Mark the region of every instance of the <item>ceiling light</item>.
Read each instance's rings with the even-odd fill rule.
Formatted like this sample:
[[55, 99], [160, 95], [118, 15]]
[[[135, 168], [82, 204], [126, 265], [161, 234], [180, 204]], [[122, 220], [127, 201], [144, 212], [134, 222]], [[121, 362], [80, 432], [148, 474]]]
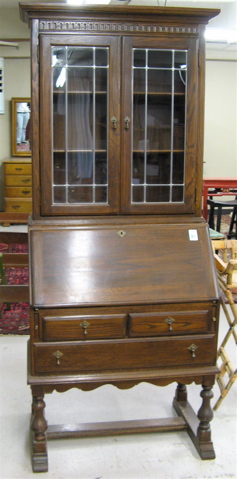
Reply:
[[67, 0], [67, 3], [72, 5], [76, 5], [80, 6], [92, 4], [95, 5], [106, 5], [110, 3], [110, 0]]

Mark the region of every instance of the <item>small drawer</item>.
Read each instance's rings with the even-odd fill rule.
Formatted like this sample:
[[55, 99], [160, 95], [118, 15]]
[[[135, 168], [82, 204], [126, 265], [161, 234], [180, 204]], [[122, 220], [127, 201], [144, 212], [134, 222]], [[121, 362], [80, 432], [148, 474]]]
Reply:
[[151, 338], [144, 340], [144, 338], [134, 339], [121, 339], [73, 342], [37, 343], [33, 344], [33, 350], [34, 364], [33, 368], [36, 373], [71, 373], [82, 374], [90, 371], [94, 374], [98, 371], [128, 370], [144, 368], [149, 369], [171, 367], [188, 366], [189, 368], [199, 366], [211, 366], [215, 364], [216, 350], [216, 344], [215, 335], [194, 335], [189, 337]]
[[5, 186], [32, 186], [32, 177], [27, 175], [18, 175], [20, 176], [14, 175], [6, 175], [5, 178]]
[[102, 339], [124, 338], [126, 333], [126, 315], [120, 314], [115, 314], [113, 315], [82, 315], [76, 316], [42, 317], [42, 336], [44, 341], [62, 341], [79, 340]]
[[32, 200], [30, 199], [26, 199], [18, 200], [17, 198], [13, 198], [11, 199], [5, 199], [5, 212], [12, 213], [12, 212], [17, 213], [31, 213], [32, 211]]
[[202, 310], [198, 311], [194, 310], [195, 311], [170, 311], [158, 313], [145, 313], [129, 314], [129, 337], [145, 337], [171, 334], [184, 334], [201, 333], [210, 330], [209, 324], [211, 317], [211, 310]]
[[31, 198], [32, 196], [32, 187], [21, 187], [13, 186], [11, 187], [6, 187], [5, 190], [5, 197], [24, 198]]
[[31, 163], [15, 163], [11, 164], [5, 164], [5, 174], [8, 175], [31, 175], [32, 171], [32, 167]]

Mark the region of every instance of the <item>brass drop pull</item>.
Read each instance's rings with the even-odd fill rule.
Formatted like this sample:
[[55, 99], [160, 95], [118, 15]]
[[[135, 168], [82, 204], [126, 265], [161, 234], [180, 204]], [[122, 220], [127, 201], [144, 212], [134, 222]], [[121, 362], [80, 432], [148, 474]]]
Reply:
[[22, 168], [17, 168], [16, 166], [15, 170], [18, 171], [22, 171]]
[[21, 181], [24, 183], [29, 183], [31, 180], [27, 178], [28, 179], [22, 179]]
[[125, 122], [125, 129], [129, 129], [129, 124], [131, 120], [130, 119], [127, 115], [124, 120]]
[[25, 195], [30, 194], [30, 190], [22, 190], [22, 193]]
[[117, 119], [114, 115], [111, 119], [111, 121], [113, 125], [113, 129], [117, 129]]
[[189, 349], [187, 350], [190, 350], [192, 354], [192, 357], [195, 358], [196, 357], [195, 352], [196, 351], [198, 347], [194, 344], [193, 344], [187, 348]]
[[169, 331], [172, 331], [173, 327], [172, 329], [172, 323], [175, 322], [175, 319], [174, 319], [170, 317], [169, 317], [164, 321], [168, 324], [169, 328]]
[[20, 205], [12, 205], [12, 208], [15, 209], [19, 209], [20, 207]]
[[60, 365], [60, 359], [62, 355], [63, 357], [63, 353], [61, 351], [57, 350], [54, 354], [53, 352], [53, 355], [56, 359], [56, 364], [59, 365]]
[[91, 324], [87, 321], [83, 321], [80, 325], [83, 329], [83, 334], [86, 335], [88, 334], [87, 329], [90, 325]]

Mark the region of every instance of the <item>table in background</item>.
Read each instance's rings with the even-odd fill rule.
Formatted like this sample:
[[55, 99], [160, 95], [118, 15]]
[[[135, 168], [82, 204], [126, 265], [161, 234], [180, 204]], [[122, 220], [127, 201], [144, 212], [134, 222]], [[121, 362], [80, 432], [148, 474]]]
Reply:
[[207, 201], [208, 197], [219, 196], [233, 196], [237, 195], [237, 178], [204, 178], [203, 181], [203, 216], [207, 221]]

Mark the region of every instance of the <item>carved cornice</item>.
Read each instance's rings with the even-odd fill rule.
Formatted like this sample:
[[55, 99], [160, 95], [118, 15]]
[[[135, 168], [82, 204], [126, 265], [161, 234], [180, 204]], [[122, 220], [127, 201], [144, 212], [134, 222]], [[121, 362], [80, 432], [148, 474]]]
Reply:
[[64, 21], [40, 20], [39, 28], [41, 32], [49, 31], [52, 32], [93, 32], [97, 33], [100, 32], [107, 33], [105, 32], [114, 33], [125, 32], [130, 33], [143, 32], [148, 33], [183, 34], [198, 34], [198, 26], [177, 26], [155, 25], [140, 24], [120, 23], [102, 22], [68, 21]]

